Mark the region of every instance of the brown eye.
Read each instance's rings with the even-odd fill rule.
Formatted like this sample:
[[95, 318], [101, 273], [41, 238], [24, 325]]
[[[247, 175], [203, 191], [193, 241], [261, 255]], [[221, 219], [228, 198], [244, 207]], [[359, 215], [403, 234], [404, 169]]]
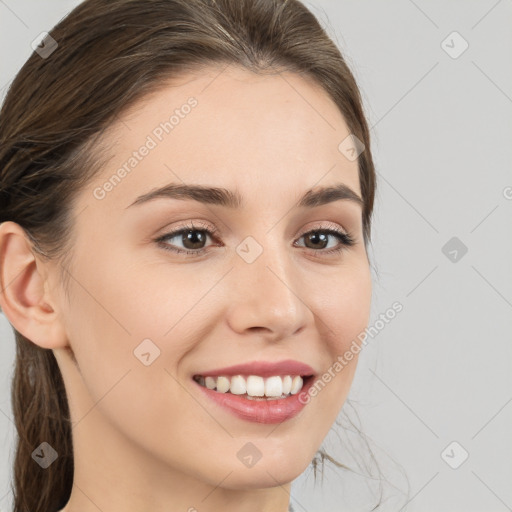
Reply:
[[193, 230], [189, 230], [180, 232], [181, 236], [181, 240], [186, 249], [191, 249], [191, 250], [203, 248], [207, 238], [205, 231]]
[[[309, 248], [318, 249], [324, 249], [328, 243], [329, 236], [324, 233], [316, 232], [312, 232], [304, 235], [306, 241], [305, 246]], [[309, 242], [312, 246], [308, 245]]]
[[[180, 243], [183, 245], [183, 249], [178, 248], [166, 247], [170, 250], [174, 250], [181, 253], [184, 250], [194, 252], [203, 251], [208, 237], [213, 234], [211, 231], [202, 229], [182, 229], [177, 231], [171, 232], [164, 235], [157, 240], [165, 246], [175, 246]], [[173, 243], [169, 243], [169, 240], [175, 240]]]
[[193, 256], [202, 255], [207, 249], [207, 241], [209, 237], [212, 241], [218, 232], [215, 227], [209, 227], [197, 226], [192, 223], [189, 225], [183, 226], [171, 232], [166, 233], [154, 240], [158, 245], [166, 250], [178, 253], [185, 253]]
[[[321, 252], [327, 254], [336, 253], [355, 244], [355, 241], [350, 234], [334, 229], [316, 229], [318, 230], [313, 230], [306, 233], [300, 237], [305, 239], [304, 247], [311, 249], [317, 252]], [[331, 237], [336, 238], [339, 242], [337, 246], [325, 250], [329, 243]]]

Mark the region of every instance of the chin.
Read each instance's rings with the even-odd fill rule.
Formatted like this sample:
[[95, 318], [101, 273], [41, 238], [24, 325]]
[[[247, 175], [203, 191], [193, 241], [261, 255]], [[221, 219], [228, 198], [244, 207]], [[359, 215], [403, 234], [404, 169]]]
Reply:
[[230, 476], [223, 482], [222, 487], [233, 490], [240, 490], [261, 489], [275, 487], [290, 483], [303, 473], [310, 461], [306, 461], [299, 467], [287, 464], [275, 465], [271, 465], [267, 468], [258, 464], [251, 468], [245, 469], [236, 468]]
[[227, 464], [221, 469], [217, 468], [215, 472], [214, 478], [218, 478], [219, 471], [227, 474], [231, 471], [230, 475], [223, 483], [223, 487], [229, 488], [234, 490], [253, 489], [274, 487], [287, 484], [291, 482], [301, 475], [306, 469], [310, 463], [316, 452], [306, 453], [302, 452], [298, 449], [292, 449], [279, 453], [277, 450], [266, 455], [263, 453], [260, 459], [255, 462], [251, 465], [245, 465], [237, 459], [235, 464]]

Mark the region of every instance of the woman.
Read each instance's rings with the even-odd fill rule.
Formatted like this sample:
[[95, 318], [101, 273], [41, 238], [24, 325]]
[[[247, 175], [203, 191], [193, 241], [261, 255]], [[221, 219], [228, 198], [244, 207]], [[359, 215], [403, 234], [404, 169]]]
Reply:
[[17, 353], [12, 399], [19, 439], [14, 460], [14, 511], [245, 511], [288, 511], [291, 482], [307, 468], [345, 402], [357, 366], [357, 351], [343, 365], [338, 362], [368, 325], [372, 283], [367, 252], [375, 188], [369, 133], [357, 85], [341, 54], [310, 12], [297, 0], [86, 0], [61, 21], [24, 65], [9, 89], [0, 116], [1, 227], [0, 232], [1, 308], [15, 330]]

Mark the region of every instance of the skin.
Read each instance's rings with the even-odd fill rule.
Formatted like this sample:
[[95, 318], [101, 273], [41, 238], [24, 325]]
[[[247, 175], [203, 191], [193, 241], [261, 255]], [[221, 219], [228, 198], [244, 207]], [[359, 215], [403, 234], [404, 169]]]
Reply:
[[[299, 415], [278, 425], [266, 425], [238, 419], [203, 396], [191, 379], [199, 371], [250, 361], [293, 359], [307, 363], [321, 376], [368, 325], [371, 297], [370, 269], [362, 237], [362, 208], [348, 199], [312, 208], [297, 208], [296, 202], [310, 188], [344, 183], [360, 196], [357, 162], [346, 159], [337, 146], [350, 132], [336, 105], [316, 83], [291, 73], [259, 76], [239, 68], [210, 68], [174, 81], [125, 112], [104, 137], [113, 157], [95, 181], [83, 190], [74, 204], [74, 239], [68, 300], [58, 276], [58, 262], [41, 260], [18, 225], [7, 221], [0, 226], [1, 308], [14, 327], [37, 345], [53, 350], [64, 378], [72, 414], [75, 467], [74, 488], [64, 512], [114, 511], [287, 512], [291, 482], [307, 468], [347, 398], [357, 364], [357, 356], [306, 405]], [[140, 194], [166, 184], [183, 182], [235, 189], [243, 196], [244, 206], [238, 210], [193, 201], [164, 198], [127, 208]], [[193, 95], [199, 103], [103, 200], [92, 195], [146, 140], [147, 136]], [[206, 253], [197, 257], [165, 251], [153, 239], [187, 225], [191, 220], [202, 229], [216, 227], [218, 233], [204, 242]], [[356, 244], [330, 256], [324, 253], [341, 242], [330, 234], [328, 247], [306, 245], [306, 232], [334, 226], [352, 235]], [[250, 265], [236, 253], [236, 247], [249, 235], [261, 245], [263, 253]], [[162, 353], [147, 367], [134, 356], [133, 350], [148, 337]], [[249, 441], [262, 453], [261, 459], [249, 469], [235, 455]], [[167, 239], [166, 244], [187, 249], [181, 236]]]

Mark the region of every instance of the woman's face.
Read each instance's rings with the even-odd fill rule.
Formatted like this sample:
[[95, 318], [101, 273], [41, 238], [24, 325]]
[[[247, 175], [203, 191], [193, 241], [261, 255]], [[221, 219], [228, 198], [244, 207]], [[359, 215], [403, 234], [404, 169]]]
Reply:
[[[235, 489], [269, 487], [294, 480], [308, 465], [347, 398], [357, 362], [357, 354], [340, 372], [332, 368], [367, 325], [371, 298], [371, 278], [362, 233], [362, 207], [356, 200], [332, 194], [307, 202], [311, 194], [327, 187], [346, 187], [359, 197], [358, 161], [346, 157], [338, 147], [350, 132], [336, 106], [319, 86], [292, 73], [259, 76], [237, 68], [212, 68], [196, 75], [188, 75], [145, 99], [116, 121], [104, 142], [112, 145], [111, 160], [74, 204], [76, 236], [69, 273], [70, 300], [60, 293], [60, 314], [77, 367], [64, 349], [54, 349], [67, 386], [73, 422], [74, 450], [81, 461], [101, 460], [102, 466], [133, 464], [135, 454], [153, 476], [178, 472], [212, 485]], [[289, 367], [255, 367], [233, 372], [251, 376], [250, 392], [256, 394], [263, 377], [315, 374], [303, 384], [309, 386], [329, 370], [331, 377], [299, 410], [297, 397], [265, 401], [248, 399], [234, 393], [207, 389], [192, 378], [197, 375], [214, 375], [218, 369], [249, 363], [302, 362], [312, 370]], [[222, 189], [214, 193], [179, 191], [136, 202], [139, 197], [169, 185]], [[344, 245], [343, 239], [326, 229], [350, 234], [355, 244]], [[162, 236], [188, 227], [191, 233]], [[289, 379], [271, 379], [277, 389]], [[224, 406], [211, 395], [227, 400]]]

